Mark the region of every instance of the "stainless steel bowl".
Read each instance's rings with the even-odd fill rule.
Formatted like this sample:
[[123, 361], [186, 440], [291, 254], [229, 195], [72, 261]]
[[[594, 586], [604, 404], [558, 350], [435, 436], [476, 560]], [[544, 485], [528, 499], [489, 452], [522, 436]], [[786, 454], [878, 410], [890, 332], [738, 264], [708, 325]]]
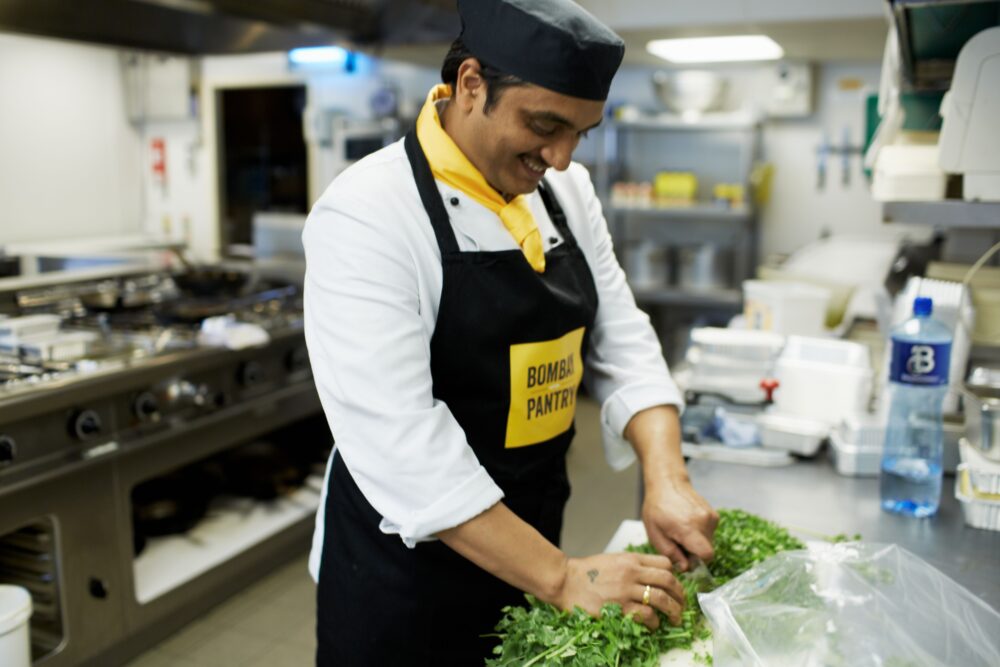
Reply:
[[981, 451], [984, 456], [992, 460], [1000, 462], [1000, 387], [967, 385], [962, 388], [965, 416], [965, 431], [968, 442]]
[[715, 109], [722, 100], [725, 81], [717, 72], [696, 70], [679, 70], [670, 72], [658, 71], [654, 73], [652, 81], [656, 95], [667, 108], [678, 113], [700, 113]]

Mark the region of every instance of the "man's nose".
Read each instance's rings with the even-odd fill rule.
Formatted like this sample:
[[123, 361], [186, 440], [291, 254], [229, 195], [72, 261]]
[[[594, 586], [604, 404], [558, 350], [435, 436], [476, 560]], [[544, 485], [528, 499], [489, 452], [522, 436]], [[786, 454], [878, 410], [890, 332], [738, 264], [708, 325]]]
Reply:
[[541, 156], [549, 166], [559, 171], [567, 170], [572, 158], [572, 154], [576, 147], [578, 140], [572, 136], [568, 136], [562, 138], [547, 145], [541, 150]]

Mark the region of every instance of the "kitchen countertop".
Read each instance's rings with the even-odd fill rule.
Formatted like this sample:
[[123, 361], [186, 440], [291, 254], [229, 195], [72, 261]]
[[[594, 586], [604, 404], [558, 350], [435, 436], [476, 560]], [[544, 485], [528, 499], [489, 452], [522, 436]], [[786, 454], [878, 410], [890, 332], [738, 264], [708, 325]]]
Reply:
[[880, 509], [878, 478], [845, 477], [837, 474], [824, 452], [814, 461], [801, 460], [788, 467], [764, 468], [702, 460], [690, 460], [687, 465], [694, 486], [714, 507], [742, 509], [765, 517], [792, 529], [801, 529], [829, 535], [860, 533], [866, 542], [895, 543], [919, 556], [971, 591], [995, 609], [1000, 610], [1000, 532], [975, 529], [964, 525], [961, 506], [954, 496], [954, 476], [945, 476], [942, 488], [942, 503], [937, 516], [927, 519], [915, 519], [886, 513]]

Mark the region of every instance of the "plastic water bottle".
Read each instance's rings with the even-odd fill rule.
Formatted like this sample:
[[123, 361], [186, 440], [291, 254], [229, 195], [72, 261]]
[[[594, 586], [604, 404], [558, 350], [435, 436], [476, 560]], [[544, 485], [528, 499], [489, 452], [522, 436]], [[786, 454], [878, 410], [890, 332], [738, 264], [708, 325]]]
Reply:
[[928, 517], [936, 513], [939, 507], [942, 476], [942, 404], [947, 388], [952, 337], [950, 329], [944, 324], [932, 318], [933, 303], [931, 298], [919, 297], [914, 300], [912, 317], [895, 328], [891, 334], [890, 409], [881, 464], [880, 487], [882, 508], [887, 511], [919, 517]]

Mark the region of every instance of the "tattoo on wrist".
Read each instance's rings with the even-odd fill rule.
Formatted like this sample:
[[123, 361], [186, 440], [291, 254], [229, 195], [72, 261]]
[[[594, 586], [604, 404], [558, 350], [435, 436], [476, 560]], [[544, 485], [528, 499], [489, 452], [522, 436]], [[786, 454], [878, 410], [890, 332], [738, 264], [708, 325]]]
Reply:
[[592, 584], [597, 578], [600, 572], [596, 569], [592, 569], [587, 572], [587, 574]]

